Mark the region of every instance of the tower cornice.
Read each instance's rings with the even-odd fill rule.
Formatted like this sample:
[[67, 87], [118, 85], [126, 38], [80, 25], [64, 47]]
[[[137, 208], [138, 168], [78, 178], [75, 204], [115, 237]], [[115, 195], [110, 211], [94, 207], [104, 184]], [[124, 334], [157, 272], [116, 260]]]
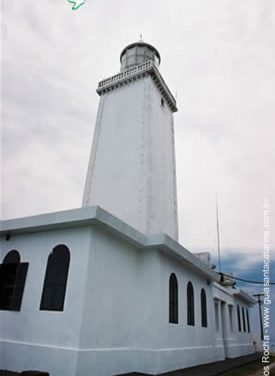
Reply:
[[153, 61], [147, 61], [147, 62], [133, 67], [120, 73], [103, 80], [99, 82], [98, 87], [96, 91], [100, 95], [104, 94], [121, 86], [126, 85], [135, 80], [140, 79], [148, 75], [150, 75], [173, 113], [177, 111], [176, 101], [156, 66]]

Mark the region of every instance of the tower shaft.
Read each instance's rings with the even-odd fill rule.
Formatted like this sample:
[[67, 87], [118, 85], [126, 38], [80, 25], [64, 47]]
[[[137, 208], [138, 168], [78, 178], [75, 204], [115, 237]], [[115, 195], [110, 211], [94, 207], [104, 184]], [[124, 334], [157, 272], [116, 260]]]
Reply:
[[153, 61], [148, 61], [142, 64], [126, 69], [117, 75], [100, 82], [97, 91], [100, 96], [100, 100], [94, 134], [83, 199], [83, 206], [98, 205], [110, 212], [137, 229], [145, 233], [165, 233], [177, 240], [178, 234], [175, 161], [173, 117], [173, 112], [177, 110], [175, 101]]

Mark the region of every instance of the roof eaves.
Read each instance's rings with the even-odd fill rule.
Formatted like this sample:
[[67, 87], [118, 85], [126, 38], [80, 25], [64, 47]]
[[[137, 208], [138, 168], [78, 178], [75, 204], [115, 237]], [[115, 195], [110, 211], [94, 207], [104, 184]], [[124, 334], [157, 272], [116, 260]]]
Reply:
[[209, 266], [204, 263], [196, 256], [189, 251], [172, 238], [165, 234], [161, 234], [157, 235], [151, 235], [147, 236], [147, 240], [146, 247], [149, 248], [157, 248], [162, 250], [170, 254], [172, 253], [177, 259], [196, 271], [210, 279], [210, 280], [218, 282], [220, 278], [218, 273], [209, 268]]
[[234, 289], [233, 294], [233, 295], [238, 297], [240, 299], [244, 301], [250, 305], [252, 306], [252, 305], [256, 304], [257, 301], [251, 296], [244, 291], [245, 290], [239, 289]]

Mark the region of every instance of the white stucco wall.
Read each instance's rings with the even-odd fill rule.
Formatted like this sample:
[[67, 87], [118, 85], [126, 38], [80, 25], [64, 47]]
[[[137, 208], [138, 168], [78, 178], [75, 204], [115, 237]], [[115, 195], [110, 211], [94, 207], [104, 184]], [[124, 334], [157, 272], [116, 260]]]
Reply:
[[[19, 250], [22, 262], [30, 262], [20, 312], [0, 311], [0, 368], [21, 371], [27, 369], [47, 370], [53, 376], [82, 376], [88, 374], [95, 376], [106, 376], [136, 371], [154, 374], [223, 359], [225, 355], [232, 357], [243, 355], [254, 351], [251, 335], [247, 333], [227, 333], [228, 317], [225, 309], [225, 328], [217, 332], [215, 326], [214, 298], [220, 304], [246, 305], [241, 296], [210, 281], [215, 280], [216, 274], [176, 243], [162, 236], [146, 237], [102, 210], [85, 208], [78, 210], [59, 213], [16, 222], [8, 242], [3, 235], [1, 239], [1, 262], [8, 251], [15, 249]], [[71, 257], [64, 308], [64, 312], [40, 311], [39, 307], [48, 255], [57, 244], [65, 244], [70, 250]], [[179, 305], [179, 324], [169, 324], [169, 280], [171, 273], [175, 273], [178, 281]], [[195, 326], [187, 326], [187, 284], [190, 280], [193, 284], [195, 301]], [[207, 295], [208, 327], [201, 327], [200, 297], [201, 288], [205, 289]], [[24, 233], [20, 234], [18, 224], [23, 223]]]
[[[0, 368], [6, 368], [16, 371], [27, 369], [50, 370], [52, 375], [59, 376], [63, 375], [74, 376], [77, 363], [77, 350], [79, 345], [82, 311], [85, 289], [87, 266], [91, 236], [89, 229], [85, 227], [80, 228], [12, 235], [7, 242], [3, 236], [1, 240], [1, 262], [8, 251], [15, 249], [19, 251], [22, 262], [29, 262], [29, 266], [25, 286], [21, 310], [17, 312], [0, 310], [0, 339], [1, 353]], [[40, 303], [48, 257], [54, 247], [59, 244], [64, 244], [70, 249], [70, 263], [64, 308], [64, 312], [40, 311]]]
[[[206, 278], [187, 267], [172, 256], [158, 249], [145, 250], [134, 246], [106, 232], [95, 229], [93, 233], [93, 242], [91, 246], [91, 250], [81, 336], [81, 351], [79, 358], [77, 375], [82, 375], [92, 370], [93, 374], [99, 376], [125, 373], [134, 371], [157, 374], [172, 370], [220, 360], [226, 357], [233, 357], [253, 352], [251, 337], [247, 334], [243, 336], [244, 344], [239, 343], [236, 337], [225, 336], [231, 346], [229, 351], [225, 351], [220, 317], [220, 329], [216, 333], [216, 329], [212, 283]], [[179, 324], [169, 324], [169, 280], [171, 273], [175, 273], [178, 281], [179, 303]], [[190, 280], [193, 284], [195, 301], [195, 326], [187, 326], [187, 284]], [[201, 324], [200, 293], [204, 287], [207, 297], [207, 309], [208, 325], [205, 329]], [[231, 294], [218, 290], [215, 296], [228, 302], [234, 304], [234, 300]], [[226, 326], [229, 318], [224, 316]]]
[[138, 299], [139, 283], [142, 282], [140, 278], [140, 271], [142, 267], [143, 251], [128, 243], [112, 236], [108, 232], [93, 229], [93, 240], [88, 267], [89, 271], [87, 281], [82, 325], [80, 346], [82, 350], [79, 356], [77, 375], [84, 375], [90, 372], [94, 375], [109, 375], [133, 371], [136, 365], [137, 339], [137, 329], [141, 303]]
[[[79, 358], [77, 375], [83, 375], [92, 370], [93, 375], [110, 375], [135, 371], [155, 374], [171, 370], [217, 360], [223, 358], [215, 353], [215, 337], [213, 333], [213, 317], [208, 310], [208, 328], [201, 328], [200, 297], [200, 288], [204, 288], [208, 297], [207, 301], [209, 310], [211, 310], [211, 287], [206, 280], [185, 267], [172, 257], [164, 254], [158, 249], [147, 250], [141, 249], [114, 237], [106, 232], [94, 229], [90, 257], [81, 335], [81, 351]], [[179, 289], [179, 324], [169, 324], [169, 277], [172, 272], [177, 274]], [[193, 282], [195, 298], [196, 318], [196, 323], [194, 327], [187, 326], [186, 297], [186, 287], [189, 280]]]
[[[224, 348], [224, 355], [228, 358], [232, 358], [253, 353], [255, 350], [253, 343], [253, 334], [248, 332], [247, 324], [246, 309], [249, 309], [249, 305], [244, 301], [239, 299], [234, 296], [234, 289], [229, 286], [226, 288], [214, 283], [213, 286], [213, 296], [219, 307], [219, 332], [216, 331], [216, 339], [217, 343]], [[241, 308], [244, 307], [245, 311], [246, 332], [238, 330], [237, 305]], [[232, 306], [232, 329], [230, 326], [229, 305]], [[240, 310], [241, 326], [243, 325], [242, 313]], [[213, 314], [214, 319], [216, 321], [215, 312]]]
[[[155, 373], [165, 372], [172, 369], [177, 369], [191, 366], [202, 363], [209, 362], [220, 359], [212, 348], [215, 344], [215, 340], [213, 336], [213, 326], [211, 314], [211, 288], [208, 284], [205, 278], [195, 273], [177, 260], [169, 255], [161, 252], [159, 255], [159, 280], [156, 292], [159, 302], [157, 311], [159, 319], [155, 321], [156, 329], [156, 334], [153, 345], [155, 352], [155, 356], [158, 360], [155, 366]], [[169, 323], [169, 280], [171, 273], [175, 273], [178, 283], [179, 305], [179, 323], [175, 324]], [[194, 292], [195, 320], [195, 326], [191, 326], [187, 325], [187, 285], [190, 280], [193, 284]], [[201, 288], [204, 288], [207, 296], [208, 318], [208, 327], [205, 328], [201, 326], [200, 296]]]

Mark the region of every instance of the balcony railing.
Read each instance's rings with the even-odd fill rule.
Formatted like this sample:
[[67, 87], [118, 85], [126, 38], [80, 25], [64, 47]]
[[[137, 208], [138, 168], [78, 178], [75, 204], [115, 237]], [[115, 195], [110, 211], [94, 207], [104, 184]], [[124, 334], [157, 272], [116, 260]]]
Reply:
[[144, 63], [133, 67], [125, 71], [115, 75], [109, 78], [103, 80], [99, 82], [98, 87], [98, 89], [102, 89], [103, 87], [111, 85], [125, 79], [126, 78], [130, 76], [132, 76], [136, 74], [151, 68], [152, 66], [153, 68], [154, 62], [152, 61], [148, 61]]

